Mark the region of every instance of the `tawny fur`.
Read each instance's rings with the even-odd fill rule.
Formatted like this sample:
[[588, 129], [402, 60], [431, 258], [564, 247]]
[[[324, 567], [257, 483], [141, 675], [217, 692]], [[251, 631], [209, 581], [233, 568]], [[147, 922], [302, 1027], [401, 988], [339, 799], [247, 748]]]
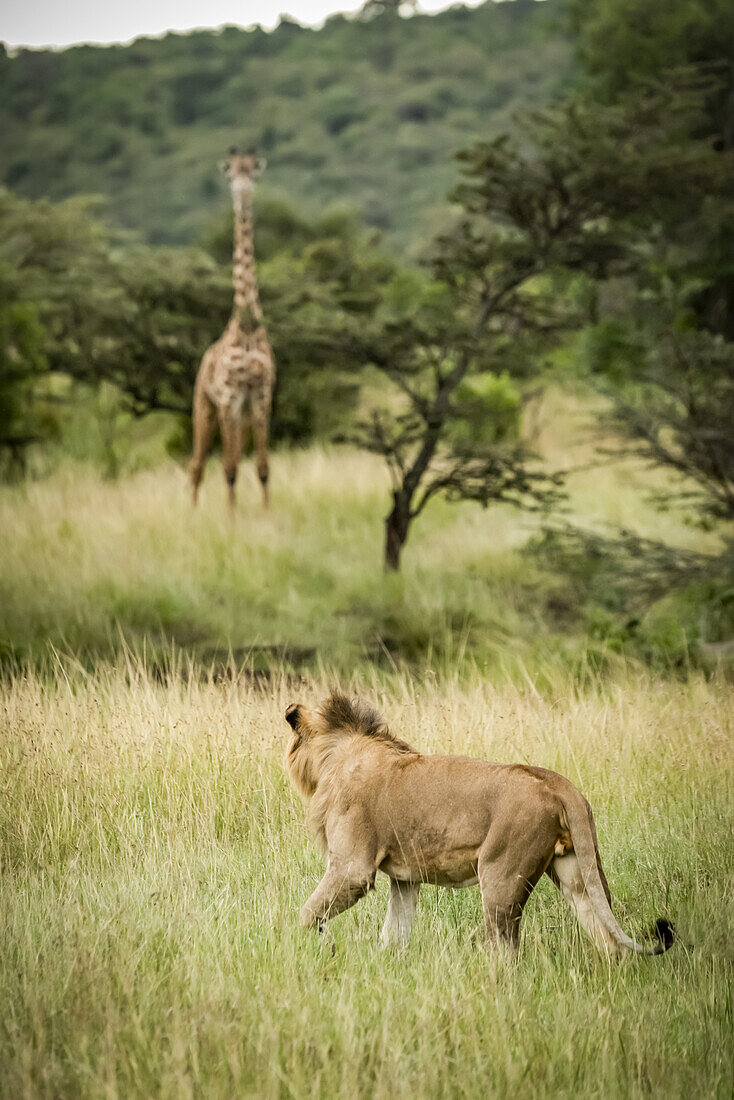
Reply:
[[392, 735], [376, 711], [335, 692], [316, 709], [291, 704], [285, 715], [293, 733], [285, 758], [290, 777], [308, 804], [308, 820], [313, 835], [328, 856], [327, 872], [299, 915], [306, 927], [320, 927], [323, 921], [348, 908], [373, 888], [378, 870], [391, 879], [391, 893], [382, 941], [407, 941], [421, 883], [459, 887], [480, 884], [487, 932], [490, 939], [517, 949], [522, 910], [537, 881], [546, 872], [575, 911], [581, 925], [599, 947], [615, 955], [624, 950], [657, 955], [672, 945], [672, 930], [665, 920], [658, 923], [653, 943], [639, 944], [624, 933], [612, 914], [610, 894], [600, 860], [593, 817], [587, 801], [567, 779], [546, 769], [519, 765], [503, 765], [462, 757], [424, 755]]

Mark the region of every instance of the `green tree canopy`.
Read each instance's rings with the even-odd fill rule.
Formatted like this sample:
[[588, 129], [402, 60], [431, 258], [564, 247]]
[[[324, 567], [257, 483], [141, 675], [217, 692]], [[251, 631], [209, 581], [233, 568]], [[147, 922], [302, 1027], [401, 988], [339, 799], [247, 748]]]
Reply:
[[[136, 417], [157, 410], [190, 415], [193, 383], [204, 349], [222, 332], [231, 310], [231, 216], [230, 212], [207, 234], [206, 249], [151, 247], [107, 227], [91, 200], [72, 199], [62, 203], [34, 202], [0, 191], [0, 353], [3, 357], [0, 405], [5, 445], [16, 449], [36, 436], [28, 419], [34, 380], [46, 372], [62, 374], [93, 387], [105, 382], [114, 385]], [[310, 219], [279, 200], [263, 199], [258, 208], [256, 247], [266, 321], [280, 371], [272, 428], [274, 438], [299, 441], [343, 429], [354, 407], [362, 358], [355, 355], [348, 333], [377, 308], [382, 287], [396, 265], [384, 254], [374, 233], [365, 230], [352, 215], [342, 211]]]
[[718, 77], [708, 96], [704, 115], [698, 120], [730, 147], [734, 141], [734, 7], [729, 0], [666, 0], [665, 4], [654, 0], [564, 0], [584, 77], [593, 96], [607, 103], [616, 101], [620, 96], [643, 85], [660, 84], [675, 87], [686, 69], [694, 69]]

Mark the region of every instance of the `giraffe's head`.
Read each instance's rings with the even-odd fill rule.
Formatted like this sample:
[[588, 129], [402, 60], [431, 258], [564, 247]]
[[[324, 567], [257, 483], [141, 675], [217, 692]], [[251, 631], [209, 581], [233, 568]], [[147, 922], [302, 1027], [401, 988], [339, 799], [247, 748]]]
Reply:
[[264, 158], [258, 157], [254, 148], [250, 148], [245, 154], [240, 155], [236, 147], [232, 147], [226, 160], [222, 161], [220, 166], [229, 183], [235, 208], [239, 212], [243, 212], [244, 208], [254, 189], [254, 181], [259, 177], [266, 167], [266, 162]]

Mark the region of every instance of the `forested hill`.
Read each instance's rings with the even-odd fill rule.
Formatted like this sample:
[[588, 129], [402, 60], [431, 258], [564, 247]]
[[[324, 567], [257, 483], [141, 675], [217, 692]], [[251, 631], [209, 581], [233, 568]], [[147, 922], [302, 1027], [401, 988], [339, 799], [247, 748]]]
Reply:
[[554, 24], [558, 3], [512, 0], [490, 2], [476, 9], [458, 7], [438, 15], [403, 19], [387, 11], [367, 21], [334, 16], [318, 31], [284, 19], [274, 32], [234, 28], [138, 40], [130, 45], [0, 53], [0, 136], [3, 152], [0, 174], [3, 184], [26, 196], [59, 199], [79, 192], [108, 195], [108, 217], [156, 242], [194, 241], [224, 203], [224, 190], [215, 166], [232, 142], [253, 143], [268, 157], [267, 188], [316, 209], [335, 203], [352, 205], [400, 246], [433, 234], [445, 216], [445, 195], [457, 176], [451, 152], [509, 123], [515, 108], [557, 95], [569, 77], [570, 47]]

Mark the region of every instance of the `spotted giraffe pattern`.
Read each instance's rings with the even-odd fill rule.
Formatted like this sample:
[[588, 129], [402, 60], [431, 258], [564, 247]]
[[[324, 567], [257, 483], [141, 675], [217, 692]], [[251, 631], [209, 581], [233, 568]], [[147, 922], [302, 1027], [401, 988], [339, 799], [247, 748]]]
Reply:
[[262, 486], [264, 503], [268, 505], [268, 437], [275, 372], [275, 364], [263, 321], [254, 263], [252, 209], [253, 182], [265, 165], [253, 154], [240, 156], [233, 150], [224, 165], [232, 193], [234, 210], [233, 311], [224, 333], [204, 354], [195, 384], [193, 411], [194, 451], [190, 472], [195, 503], [206, 459], [218, 421], [223, 444], [225, 474], [229, 490], [230, 504], [234, 504], [234, 489], [241, 453], [250, 431], [253, 437], [258, 475]]

